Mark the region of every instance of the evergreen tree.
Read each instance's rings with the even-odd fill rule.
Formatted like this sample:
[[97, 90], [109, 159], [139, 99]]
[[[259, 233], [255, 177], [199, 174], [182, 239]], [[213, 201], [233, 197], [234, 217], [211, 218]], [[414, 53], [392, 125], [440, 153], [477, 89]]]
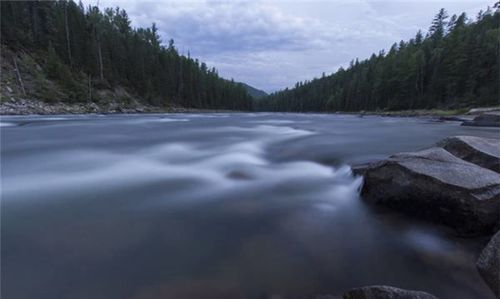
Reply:
[[60, 1], [1, 1], [1, 44], [14, 50], [22, 48], [36, 54], [49, 77], [59, 82], [72, 96], [67, 101], [88, 100], [88, 94], [84, 96], [78, 80], [84, 81], [87, 90], [89, 77], [93, 80], [90, 85], [96, 88], [112, 88], [121, 86], [153, 105], [178, 105], [199, 108], [251, 110], [253, 105], [251, 97], [242, 85], [221, 78], [214, 69], [209, 70], [207, 66], [190, 57], [180, 55], [171, 39], [166, 47], [162, 45], [158, 27], [154, 22], [150, 28], [131, 29], [127, 12], [117, 7], [100, 10], [96, 5], [85, 8], [81, 2], [77, 4], [72, 1], [58, 0]]
[[363, 61], [353, 60], [347, 69], [340, 68], [336, 73], [313, 80], [307, 83], [298, 82], [293, 89], [287, 89], [272, 94], [256, 103], [259, 110], [274, 111], [340, 111], [424, 109], [435, 108], [458, 108], [482, 105], [498, 105], [500, 96], [498, 79], [500, 74], [498, 57], [500, 41], [500, 3], [495, 12], [490, 9], [480, 13], [476, 21], [470, 22], [465, 13], [451, 17], [450, 22], [445, 10], [441, 9], [434, 18], [426, 36], [419, 30], [413, 39], [393, 44], [387, 54], [383, 50]]

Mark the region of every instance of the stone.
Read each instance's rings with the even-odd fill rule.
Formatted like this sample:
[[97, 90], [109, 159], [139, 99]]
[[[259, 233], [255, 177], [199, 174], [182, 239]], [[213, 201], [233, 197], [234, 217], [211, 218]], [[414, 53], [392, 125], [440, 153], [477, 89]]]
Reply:
[[468, 120], [463, 118], [464, 117], [452, 116], [442, 116], [437, 120], [444, 121], [454, 121], [463, 122]]
[[487, 112], [496, 112], [500, 111], [500, 108], [496, 107], [485, 107], [483, 108], [475, 108], [471, 109], [466, 113], [469, 115], [478, 115]]
[[441, 148], [432, 148], [418, 152], [397, 154], [386, 160], [374, 163], [364, 169], [364, 181], [361, 191], [362, 198], [369, 203], [379, 204], [408, 212], [413, 215], [432, 219], [454, 227], [459, 232], [465, 234], [488, 234], [498, 225], [500, 213], [500, 174], [460, 159]]
[[349, 291], [343, 295], [343, 299], [438, 299], [434, 296], [425, 292], [419, 291], [406, 290], [388, 286], [365, 286], [367, 287], [356, 288]]
[[488, 112], [475, 117], [473, 120], [469, 121], [464, 121], [461, 126], [471, 126], [492, 127], [500, 127], [500, 112]]
[[464, 160], [475, 164], [479, 166], [487, 168], [496, 172], [500, 172], [500, 139], [493, 139], [469, 136], [456, 136], [443, 139], [438, 145], [457, 157]]
[[500, 298], [500, 231], [498, 231], [491, 239], [490, 241], [481, 253], [476, 263], [476, 266], [480, 274], [496, 296], [498, 298]]

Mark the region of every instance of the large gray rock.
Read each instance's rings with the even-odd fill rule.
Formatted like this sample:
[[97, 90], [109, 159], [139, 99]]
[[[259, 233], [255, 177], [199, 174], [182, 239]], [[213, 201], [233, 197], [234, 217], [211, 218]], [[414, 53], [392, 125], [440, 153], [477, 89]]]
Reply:
[[439, 121], [454, 121], [461, 122], [468, 121], [468, 119], [463, 118], [465, 117], [453, 116], [442, 116], [437, 119]]
[[344, 294], [343, 299], [437, 299], [437, 297], [427, 293], [419, 291], [414, 291], [401, 289], [393, 287], [385, 286], [369, 286], [365, 287], [353, 289]]
[[498, 112], [500, 112], [500, 108], [496, 107], [485, 107], [483, 108], [476, 108], [470, 109], [467, 113], [467, 115], [477, 115], [485, 113]]
[[475, 164], [479, 166], [487, 168], [500, 173], [500, 139], [493, 139], [469, 136], [456, 136], [447, 138], [438, 143], [438, 145], [459, 158]]
[[488, 244], [483, 250], [480, 255], [476, 263], [479, 272], [485, 281], [488, 285], [493, 291], [498, 298], [500, 298], [500, 230], [492, 238]]
[[461, 124], [464, 126], [477, 126], [496, 127], [500, 127], [500, 113], [498, 112], [491, 112], [483, 114], [482, 114], [476, 117], [471, 121], [465, 121]]
[[459, 232], [468, 234], [487, 233], [492, 231], [499, 222], [500, 210], [500, 174], [460, 159], [441, 148], [432, 148], [418, 152], [397, 154], [386, 160], [374, 163], [364, 169], [364, 182], [361, 192], [362, 198], [369, 202], [384, 205], [409, 212], [415, 215], [434, 219], [456, 228]]

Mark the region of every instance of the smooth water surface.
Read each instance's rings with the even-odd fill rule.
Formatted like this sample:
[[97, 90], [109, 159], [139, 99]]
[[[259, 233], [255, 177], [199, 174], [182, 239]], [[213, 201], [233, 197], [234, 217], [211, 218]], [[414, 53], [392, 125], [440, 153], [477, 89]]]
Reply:
[[498, 129], [460, 127], [458, 123], [437, 123], [426, 119], [368, 117], [316, 114], [206, 114], [20, 117], [1, 117], [1, 258], [2, 299], [40, 298], [177, 298], [310, 298], [319, 294], [340, 294], [351, 288], [364, 285], [383, 284], [427, 291], [443, 299], [493, 298], [474, 268], [474, 261], [485, 239], [460, 239], [444, 228], [417, 222], [394, 212], [377, 210], [364, 204], [357, 195], [362, 180], [351, 175], [349, 164], [379, 159], [396, 152], [415, 150], [431, 146], [441, 138], [454, 135], [498, 136]]

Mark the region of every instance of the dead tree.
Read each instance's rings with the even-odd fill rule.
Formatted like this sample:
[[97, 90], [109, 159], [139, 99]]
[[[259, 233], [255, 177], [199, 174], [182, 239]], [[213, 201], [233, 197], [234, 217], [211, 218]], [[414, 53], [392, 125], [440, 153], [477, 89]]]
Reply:
[[72, 65], [72, 59], [70, 41], [70, 37], [68, 21], [67, 2], [63, 2], [65, 3], [64, 5], [65, 23], [66, 38], [68, 55], [69, 63], [71, 67]]
[[13, 59], [16, 73], [23, 95], [26, 96], [26, 93], [23, 81], [17, 64], [17, 60], [15, 56], [14, 57]]

